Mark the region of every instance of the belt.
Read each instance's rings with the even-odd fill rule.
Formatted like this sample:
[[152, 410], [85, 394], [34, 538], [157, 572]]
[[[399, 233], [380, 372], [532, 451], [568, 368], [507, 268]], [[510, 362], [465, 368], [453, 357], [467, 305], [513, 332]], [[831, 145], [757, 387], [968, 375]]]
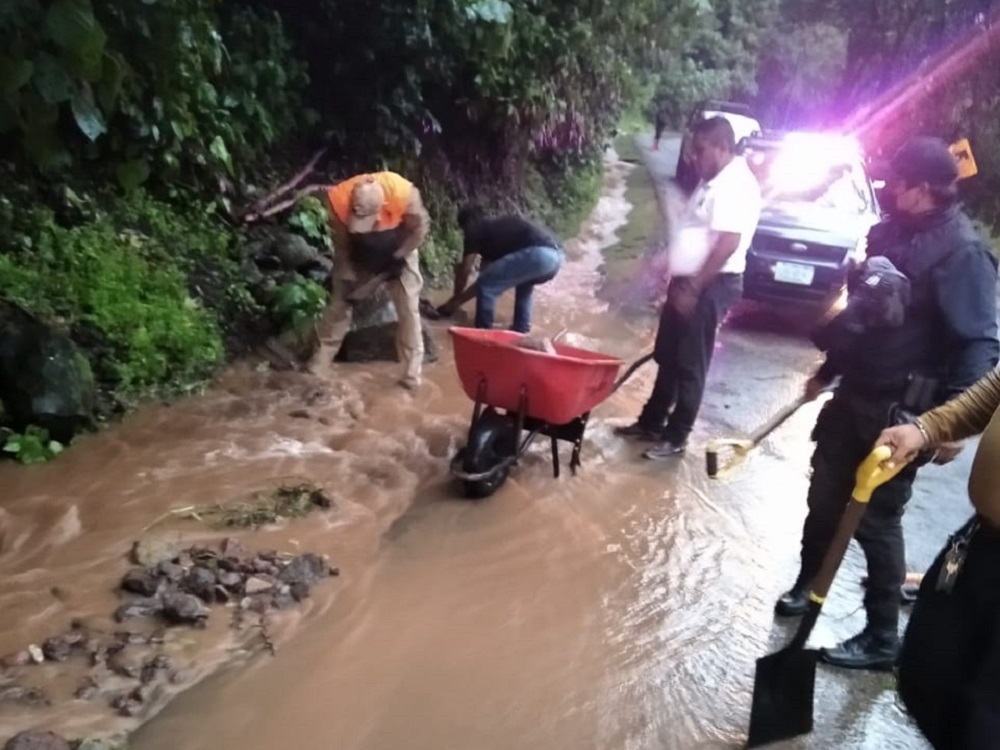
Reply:
[[851, 395], [863, 398], [874, 399], [902, 399], [907, 385], [907, 381], [898, 381], [890, 383], [881, 383], [864, 380], [856, 380], [848, 376], [844, 376], [841, 381], [841, 388], [845, 395]]

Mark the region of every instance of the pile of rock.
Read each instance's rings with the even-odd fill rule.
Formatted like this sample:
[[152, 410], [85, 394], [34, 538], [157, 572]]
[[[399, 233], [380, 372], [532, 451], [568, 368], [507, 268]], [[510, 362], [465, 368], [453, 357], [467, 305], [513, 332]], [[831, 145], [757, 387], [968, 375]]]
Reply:
[[122, 737], [115, 737], [103, 739], [86, 739], [72, 743], [53, 733], [35, 730], [29, 730], [18, 734], [9, 740], [4, 746], [4, 750], [126, 750], [127, 740]]
[[138, 541], [131, 552], [135, 566], [125, 574], [119, 587], [128, 599], [113, 612], [116, 623], [145, 617], [146, 628], [105, 633], [76, 619], [67, 631], [2, 659], [4, 673], [0, 680], [0, 702], [37, 706], [51, 704], [42, 690], [20, 686], [14, 671], [34, 664], [66, 662], [79, 653], [90, 666], [74, 696], [85, 701], [103, 696], [120, 715], [135, 716], [152, 703], [165, 685], [181, 682], [184, 677], [164, 651], [169, 626], [204, 627], [213, 606], [226, 606], [237, 614], [230, 621], [235, 628], [259, 627], [266, 648], [275, 653], [263, 619], [269, 611], [287, 609], [310, 596], [311, 589], [323, 580], [340, 572], [324, 558], [310, 553], [296, 556], [266, 551], [249, 554], [236, 539], [225, 539], [218, 547], [196, 546], [184, 549], [164, 537]]
[[209, 614], [208, 605], [237, 602], [240, 610], [262, 614], [271, 609], [284, 610], [308, 597], [311, 588], [328, 576], [339, 574], [324, 558], [311, 554], [293, 557], [270, 551], [248, 554], [236, 539], [227, 539], [216, 549], [196, 546], [183, 551], [163, 538], [137, 542], [133, 552], [133, 559], [139, 566], [127, 572], [121, 583], [122, 590], [134, 596], [115, 611], [115, 619], [119, 622], [138, 617], [159, 616], [169, 624], [187, 624], [202, 628]]

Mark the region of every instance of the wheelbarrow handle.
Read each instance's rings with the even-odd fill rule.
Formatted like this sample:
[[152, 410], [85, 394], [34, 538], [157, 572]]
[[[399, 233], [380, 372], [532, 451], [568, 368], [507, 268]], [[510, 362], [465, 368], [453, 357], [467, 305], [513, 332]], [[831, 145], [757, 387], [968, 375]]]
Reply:
[[609, 394], [609, 396], [617, 391], [641, 366], [645, 364], [653, 358], [654, 352], [649, 352], [638, 359], [632, 364], [628, 368], [623, 375], [618, 378], [615, 382]]

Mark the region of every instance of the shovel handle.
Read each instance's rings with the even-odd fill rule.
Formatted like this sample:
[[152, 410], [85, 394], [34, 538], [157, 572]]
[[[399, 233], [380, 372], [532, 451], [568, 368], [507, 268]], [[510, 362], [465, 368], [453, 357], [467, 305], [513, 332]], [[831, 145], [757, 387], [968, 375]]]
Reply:
[[793, 402], [787, 405], [777, 413], [767, 422], [756, 430], [749, 438], [749, 443], [754, 447], [782, 425], [804, 405], [808, 400], [805, 396], [801, 396]]
[[711, 441], [706, 449], [706, 473], [711, 478], [716, 478], [727, 472], [732, 466], [721, 467], [719, 463], [719, 454], [723, 448], [732, 448], [738, 457], [742, 457], [747, 454], [769, 435], [782, 425], [806, 403], [811, 399], [803, 395], [779, 410], [774, 416], [745, 439], [719, 439]]
[[359, 286], [345, 297], [348, 303], [356, 303], [362, 301], [375, 291], [381, 284], [387, 280], [389, 272], [382, 272], [373, 277]]
[[803, 648], [813, 628], [850, 543], [866, 511], [872, 494], [875, 489], [890, 480], [902, 470], [903, 464], [896, 465], [887, 463], [893, 452], [888, 446], [879, 446], [872, 451], [857, 469], [855, 487], [838, 524], [837, 528], [823, 559], [819, 572], [813, 582], [809, 595], [809, 607], [792, 642], [792, 647]]

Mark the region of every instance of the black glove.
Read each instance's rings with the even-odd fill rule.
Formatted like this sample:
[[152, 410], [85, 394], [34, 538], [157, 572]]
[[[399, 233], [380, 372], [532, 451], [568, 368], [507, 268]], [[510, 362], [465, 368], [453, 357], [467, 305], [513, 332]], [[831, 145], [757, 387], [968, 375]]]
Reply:
[[400, 277], [407, 263], [406, 258], [400, 257], [392, 256], [387, 262], [383, 271], [387, 276], [387, 278], [396, 279]]

